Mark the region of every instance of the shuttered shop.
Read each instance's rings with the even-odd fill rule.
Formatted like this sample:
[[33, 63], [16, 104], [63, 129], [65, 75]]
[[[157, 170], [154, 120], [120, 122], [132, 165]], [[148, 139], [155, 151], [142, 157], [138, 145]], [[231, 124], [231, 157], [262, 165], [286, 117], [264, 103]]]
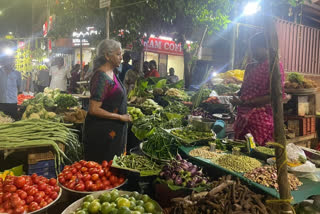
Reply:
[[276, 25], [278, 34], [279, 44], [279, 51], [280, 59], [283, 64], [284, 68], [286, 72], [299, 72], [311, 74], [320, 74], [320, 30], [306, 26], [293, 23], [282, 20], [276, 19]]

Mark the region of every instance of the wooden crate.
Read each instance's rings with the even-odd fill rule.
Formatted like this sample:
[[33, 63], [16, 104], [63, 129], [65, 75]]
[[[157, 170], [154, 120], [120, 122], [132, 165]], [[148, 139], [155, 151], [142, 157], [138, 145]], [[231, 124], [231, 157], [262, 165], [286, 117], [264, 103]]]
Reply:
[[315, 116], [303, 116], [305, 117], [297, 116], [287, 116], [286, 120], [287, 120], [288, 125], [288, 129], [293, 131], [294, 132], [296, 136], [304, 136], [315, 133], [316, 131]]
[[[48, 147], [47, 148], [43, 148], [35, 149], [32, 151], [28, 153], [28, 164], [35, 164], [40, 161], [51, 160], [52, 160], [56, 157], [55, 156], [54, 152], [51, 151], [52, 148]], [[65, 145], [60, 143], [58, 143], [59, 148], [64, 152], [65, 150]]]

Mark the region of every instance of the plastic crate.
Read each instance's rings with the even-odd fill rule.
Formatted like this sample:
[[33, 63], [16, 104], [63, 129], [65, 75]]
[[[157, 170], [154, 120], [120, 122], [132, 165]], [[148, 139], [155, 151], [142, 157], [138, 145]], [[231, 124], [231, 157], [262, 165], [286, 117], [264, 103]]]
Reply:
[[55, 160], [47, 160], [45, 161], [40, 161], [34, 164], [29, 164], [28, 167], [29, 170], [32, 169], [50, 168], [54, 168], [55, 166]]

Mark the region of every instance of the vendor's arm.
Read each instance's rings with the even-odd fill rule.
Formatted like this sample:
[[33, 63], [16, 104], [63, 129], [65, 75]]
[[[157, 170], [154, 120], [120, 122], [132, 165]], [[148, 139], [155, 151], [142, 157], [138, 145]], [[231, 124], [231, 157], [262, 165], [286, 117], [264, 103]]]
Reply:
[[242, 106], [255, 107], [263, 106], [269, 104], [271, 104], [271, 99], [270, 95], [265, 95], [267, 96], [262, 96], [258, 97], [248, 100], [242, 102]]
[[107, 119], [118, 120], [125, 122], [127, 122], [131, 121], [131, 119], [129, 115], [125, 114], [126, 115], [121, 115], [116, 113], [112, 113], [105, 110], [101, 108], [102, 104], [102, 102], [96, 101], [91, 99], [90, 101], [89, 108], [89, 114], [98, 117]]

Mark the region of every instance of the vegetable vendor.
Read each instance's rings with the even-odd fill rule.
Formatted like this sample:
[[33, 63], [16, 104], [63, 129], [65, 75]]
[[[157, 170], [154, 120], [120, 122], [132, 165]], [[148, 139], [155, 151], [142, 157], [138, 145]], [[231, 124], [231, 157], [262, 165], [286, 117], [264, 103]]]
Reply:
[[1, 54], [0, 61], [0, 66], [1, 64], [0, 71], [0, 111], [11, 117], [15, 120], [18, 120], [17, 104], [18, 100], [17, 98], [21, 87], [21, 73], [14, 69], [15, 64], [14, 51], [14, 44], [13, 44], [7, 42], [0, 45], [5, 52]]
[[[233, 103], [238, 105], [236, 121], [234, 123], [235, 139], [244, 139], [244, 136], [248, 133], [252, 134], [256, 142], [260, 145], [265, 145], [265, 143], [273, 139], [273, 116], [271, 104], [270, 89], [270, 80], [268, 56], [268, 51], [265, 37], [263, 33], [259, 33], [252, 37], [250, 41], [250, 48], [253, 60], [253, 63], [247, 65], [243, 83], [239, 93], [240, 99], [235, 97], [234, 96]], [[280, 62], [279, 68], [281, 75], [282, 88], [284, 92], [284, 71]], [[285, 94], [283, 92], [283, 98], [285, 98]]]
[[124, 86], [114, 72], [114, 71], [120, 64], [122, 59], [121, 50], [121, 44], [114, 40], [102, 40], [97, 48], [97, 56], [94, 62], [94, 73], [90, 82], [90, 92], [91, 94], [88, 113], [85, 120], [83, 141], [84, 145], [85, 159], [100, 162], [104, 160], [112, 160], [115, 154], [118, 156], [125, 152], [125, 149], [127, 141], [127, 123], [133, 120], [128, 113], [127, 115], [127, 95]]

